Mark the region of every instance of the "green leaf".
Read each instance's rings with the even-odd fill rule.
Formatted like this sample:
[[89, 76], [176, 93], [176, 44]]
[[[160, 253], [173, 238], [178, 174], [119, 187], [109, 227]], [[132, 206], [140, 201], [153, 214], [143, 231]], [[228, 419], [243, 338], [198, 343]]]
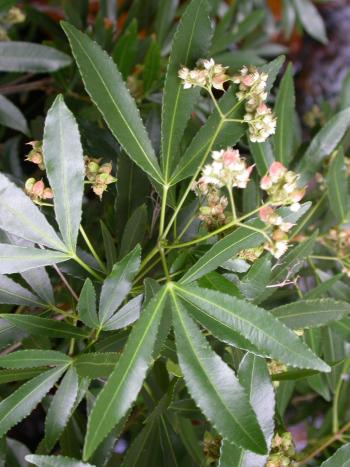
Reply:
[[[184, 179], [191, 176], [197, 171], [201, 161], [206, 159], [209, 155], [211, 151], [234, 145], [241, 137], [244, 133], [246, 127], [240, 123], [234, 122], [223, 122], [216, 108], [206, 122], [200, 129], [192, 140], [180, 160], [171, 178], [171, 184], [175, 184]], [[238, 102], [235, 95], [236, 86], [232, 86], [217, 103], [227, 118], [236, 119], [242, 118], [243, 112], [243, 104]]]
[[104, 325], [114, 313], [131, 290], [132, 282], [140, 266], [141, 256], [141, 250], [139, 245], [126, 256], [122, 260], [115, 264], [111, 272], [104, 281], [101, 292], [99, 308], [99, 320], [101, 325]]
[[15, 245], [4, 244], [0, 244], [0, 274], [8, 274], [22, 272], [34, 268], [51, 265], [66, 261], [70, 259], [69, 255], [62, 252], [29, 247], [23, 247]]
[[73, 338], [77, 338], [79, 339], [88, 337], [90, 333], [80, 328], [68, 324], [64, 322], [36, 316], [32, 315], [14, 314], [0, 314], [0, 317], [6, 320], [14, 326], [27, 332], [30, 334], [40, 336], [45, 335], [50, 337]]
[[[100, 220], [101, 231], [103, 239], [103, 244], [106, 258], [107, 268], [108, 272], [111, 272], [113, 266], [116, 261], [117, 257], [115, 245], [113, 238], [109, 231], [107, 227], [103, 222], [104, 221]], [[119, 177], [119, 172], [118, 175]]]
[[311, 0], [293, 0], [297, 13], [299, 19], [303, 26], [310, 36], [321, 42], [325, 44], [328, 42], [325, 25], [323, 20], [315, 5], [313, 4]]
[[6, 369], [4, 370], [0, 370], [0, 384], [2, 384], [16, 382], [24, 380], [27, 380], [39, 375], [45, 371], [47, 370], [47, 368], [31, 369], [32, 368], [26, 369], [21, 368], [23, 369], [10, 370]]
[[349, 209], [349, 202], [348, 187], [347, 174], [345, 164], [344, 152], [342, 148], [339, 149], [331, 161], [327, 177], [328, 195], [330, 206], [338, 222], [342, 224], [345, 220]]
[[169, 33], [170, 25], [174, 19], [175, 15], [179, 2], [179, 0], [164, 0], [157, 5], [157, 15], [155, 21], [155, 27], [158, 41], [162, 46], [164, 41]]
[[64, 245], [44, 216], [38, 208], [22, 190], [15, 185], [4, 175], [0, 173], [0, 228], [10, 233], [35, 243], [41, 244], [54, 249], [65, 251], [66, 249]]
[[62, 26], [68, 37], [87, 91], [102, 114], [111, 131], [128, 154], [141, 168], [157, 182], [162, 183], [162, 178], [158, 162], [146, 131], [140, 118], [139, 112], [134, 101], [124, 83], [121, 75], [113, 61], [99, 46], [69, 23], [63, 22]]
[[34, 292], [47, 304], [54, 304], [55, 302], [53, 289], [51, 283], [50, 278], [45, 269], [46, 268], [36, 268], [21, 273], [21, 275]]
[[83, 195], [85, 170], [83, 156], [83, 152], [80, 140], [80, 136], [77, 124], [73, 115], [65, 104], [62, 95], [58, 95], [55, 100], [48, 113], [45, 121], [43, 145], [43, 150], [47, 176], [54, 195], [54, 204], [55, 216], [64, 242], [67, 248], [71, 253], [75, 252], [82, 212], [82, 199]]
[[118, 39], [114, 50], [112, 54], [114, 60], [117, 65], [119, 70], [122, 75], [124, 80], [130, 75], [135, 64], [136, 57], [138, 45], [138, 34], [137, 21], [133, 20], [129, 26]]
[[329, 366], [312, 353], [308, 347], [290, 330], [276, 319], [272, 314], [265, 310], [247, 302], [218, 292], [196, 287], [175, 286], [183, 299], [197, 306], [210, 324], [210, 330], [214, 333], [217, 322], [239, 333], [253, 344], [263, 356], [268, 356], [276, 359], [288, 365], [301, 368], [314, 369], [325, 372], [329, 371]]
[[143, 295], [139, 295], [130, 300], [127, 304], [120, 308], [103, 326], [103, 330], [106, 331], [121, 329], [128, 326], [134, 322], [139, 318], [142, 304]]
[[120, 249], [120, 257], [123, 257], [133, 249], [137, 244], [142, 242], [145, 236], [146, 228], [147, 230], [148, 216], [146, 204], [142, 204], [133, 212], [131, 216], [128, 220], [125, 226], [121, 240]]
[[350, 305], [345, 302], [336, 301], [332, 299], [322, 299], [318, 300], [299, 300], [299, 301], [275, 308], [270, 312], [287, 326], [292, 329], [296, 329], [314, 327], [318, 327], [326, 325], [333, 321], [339, 320], [347, 316], [350, 312]]
[[43, 373], [24, 384], [18, 389], [5, 399], [0, 402], [0, 435], [1, 437], [7, 433], [10, 429], [31, 413], [34, 409], [57, 381], [65, 370], [67, 367], [58, 367]]
[[282, 80], [277, 94], [275, 107], [274, 109], [277, 119], [276, 132], [274, 138], [275, 155], [276, 159], [286, 166], [288, 166], [292, 159], [294, 134], [291, 130], [291, 125], [293, 124], [295, 108], [295, 95], [293, 79], [293, 68], [291, 62], [287, 68]]
[[275, 159], [270, 141], [268, 140], [262, 143], [252, 143], [249, 138], [249, 147], [253, 157], [256, 164], [257, 169], [260, 176], [264, 176], [267, 173], [270, 166], [274, 161]]
[[0, 43], [0, 71], [13, 72], [40, 72], [38, 73], [54, 72], [71, 64], [71, 58], [67, 55], [53, 48], [38, 44], [26, 42], [6, 41]]
[[47, 413], [45, 421], [45, 442], [47, 450], [51, 451], [58, 440], [68, 422], [73, 410], [78, 393], [78, 377], [75, 368], [70, 368], [64, 376], [53, 398]]
[[259, 67], [259, 70], [264, 72], [267, 73], [268, 77], [267, 81], [266, 90], [268, 92], [270, 91], [284, 63], [286, 58], [284, 55], [279, 56], [273, 60]]
[[241, 281], [237, 282], [237, 286], [248, 301], [253, 301], [257, 303], [259, 302], [259, 298], [263, 295], [270, 278], [271, 272], [271, 262], [270, 255], [265, 255], [254, 262], [249, 271], [243, 278]]
[[78, 304], [79, 318], [85, 325], [93, 329], [98, 328], [99, 324], [96, 307], [96, 295], [94, 287], [90, 279], [87, 278], [80, 293]]
[[[266, 239], [263, 235], [257, 232], [248, 229], [248, 228], [241, 227], [236, 230], [215, 243], [184, 275], [179, 282], [185, 284], [192, 282], [206, 274], [214, 270], [225, 262], [244, 249], [255, 247], [262, 243]], [[260, 228], [264, 227], [263, 223], [259, 220], [250, 223], [252, 227]]]
[[8, 277], [4, 275], [0, 275], [0, 304], [13, 304], [26, 306], [39, 307], [45, 306], [37, 296]]
[[198, 59], [205, 57], [210, 44], [211, 34], [211, 24], [209, 16], [207, 0], [192, 0], [182, 16], [173, 39], [170, 57], [164, 87], [162, 113], [162, 164], [164, 179], [168, 181], [175, 163], [178, 159], [179, 147], [189, 118], [193, 109], [194, 105], [200, 94], [200, 88], [183, 89], [183, 84], [178, 75], [179, 69], [184, 66], [192, 69]]
[[321, 464], [321, 467], [350, 467], [350, 443], [344, 445], [335, 452], [335, 454], [330, 457], [325, 461]]
[[[274, 431], [274, 420], [275, 398], [274, 388], [272, 384], [265, 360], [248, 353], [242, 360], [239, 367], [238, 374], [239, 380], [249, 396], [250, 402], [257, 416], [258, 421], [264, 434], [267, 446], [270, 447]], [[233, 465], [240, 467], [246, 466], [263, 467], [266, 465], [267, 456], [260, 456], [251, 452], [242, 450], [224, 440], [221, 447], [221, 451], [219, 467], [230, 467]]]
[[26, 368], [32, 368], [46, 366], [56, 366], [69, 364], [71, 362], [71, 358], [61, 352], [53, 350], [42, 350], [36, 349], [34, 350], [19, 350], [6, 355], [0, 356], [0, 367], [9, 369]]
[[348, 108], [338, 113], [331, 118], [314, 137], [300, 162], [297, 167], [297, 171], [301, 173], [302, 177], [301, 181], [305, 182], [312, 178], [319, 168], [326, 157], [328, 157], [336, 147], [341, 140], [350, 125], [350, 109]]
[[172, 292], [173, 316], [177, 351], [180, 365], [189, 391], [198, 406], [222, 437], [230, 442], [264, 455], [267, 449], [265, 440], [247, 395], [245, 391], [239, 383], [234, 373], [228, 366], [210, 347], [199, 329], [188, 315], [186, 311], [177, 298], [174, 292]]
[[57, 456], [35, 455], [30, 455], [25, 456], [26, 461], [39, 467], [95, 467], [94, 465], [85, 463], [81, 461], [74, 459], [62, 456]]
[[0, 95], [0, 125], [19, 131], [27, 135], [29, 134], [29, 131], [25, 117], [22, 113], [11, 101], [4, 97], [5, 96]]
[[160, 48], [158, 42], [152, 37], [150, 46], [145, 57], [144, 64], [143, 77], [143, 81], [144, 93], [146, 93], [151, 89], [153, 84], [157, 79], [160, 73], [161, 59], [160, 52]]
[[74, 364], [75, 369], [76, 368], [77, 372], [80, 377], [86, 377], [94, 379], [107, 377], [111, 374], [115, 367], [120, 354], [113, 352], [108, 353], [97, 353], [81, 354], [75, 359]]
[[104, 387], [98, 396], [89, 418], [84, 450], [84, 459], [88, 459], [111, 430], [122, 418], [135, 400], [142, 386], [148, 368], [152, 361], [154, 348], [165, 302], [167, 289], [163, 288], [149, 303], [143, 311], [140, 318], [133, 327], [122, 355]]

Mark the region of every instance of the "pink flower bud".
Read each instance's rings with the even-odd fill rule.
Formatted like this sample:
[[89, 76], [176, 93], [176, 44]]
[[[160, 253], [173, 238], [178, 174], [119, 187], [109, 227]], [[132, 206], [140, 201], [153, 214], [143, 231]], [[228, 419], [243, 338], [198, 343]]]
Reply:
[[267, 190], [272, 187], [272, 182], [271, 178], [267, 175], [266, 175], [262, 177], [260, 184], [261, 189], [266, 190]]
[[236, 162], [240, 159], [240, 155], [238, 150], [234, 150], [230, 148], [228, 148], [223, 154], [223, 163], [226, 167]]
[[41, 180], [39, 180], [33, 185], [32, 190], [32, 194], [36, 196], [37, 197], [42, 197], [42, 196], [44, 192], [45, 188], [44, 182]]
[[278, 162], [273, 162], [270, 167], [269, 169], [269, 173], [273, 182], [275, 182], [279, 180], [284, 174], [287, 170], [285, 166], [282, 163]]
[[54, 197], [53, 192], [51, 188], [45, 188], [42, 196], [43, 199], [52, 199]]
[[300, 189], [296, 190], [291, 193], [291, 198], [294, 203], [299, 203], [297, 202], [301, 201], [305, 194], [305, 187], [304, 189]]
[[244, 85], [250, 87], [254, 83], [254, 79], [253, 76], [248, 74], [249, 75], [244, 76], [242, 80], [241, 81]]
[[266, 207], [261, 207], [259, 211], [259, 216], [261, 220], [265, 223], [269, 223], [269, 219], [274, 215], [274, 211], [272, 207], [268, 206], [264, 206]]

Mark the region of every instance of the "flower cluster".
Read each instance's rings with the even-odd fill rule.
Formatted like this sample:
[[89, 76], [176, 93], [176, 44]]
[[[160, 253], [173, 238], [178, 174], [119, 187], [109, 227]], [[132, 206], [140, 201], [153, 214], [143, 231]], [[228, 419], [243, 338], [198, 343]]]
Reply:
[[36, 202], [40, 202], [43, 200], [52, 199], [53, 197], [53, 193], [50, 187], [45, 187], [43, 180], [38, 180], [38, 181], [34, 178], [30, 178], [26, 180], [25, 185], [25, 190], [32, 200]]
[[292, 465], [292, 462], [295, 456], [295, 448], [291, 432], [283, 432], [285, 433], [275, 435], [272, 441], [271, 448], [271, 452], [266, 465], [268, 467], [287, 467]]
[[246, 113], [243, 119], [248, 123], [249, 131], [249, 137], [252, 142], [263, 142], [271, 135], [275, 133], [276, 123], [276, 119], [271, 110], [266, 104], [267, 95], [266, 88], [268, 75], [263, 72], [259, 72], [257, 68], [244, 66], [241, 70], [239, 74], [233, 77], [233, 82], [239, 85], [239, 90], [236, 94], [239, 100], [245, 100], [245, 107]]
[[302, 199], [305, 193], [305, 188], [299, 188], [297, 185], [299, 177], [295, 172], [289, 171], [279, 162], [274, 162], [270, 167], [268, 173], [261, 180], [260, 187], [268, 193], [268, 199], [266, 205], [260, 208], [259, 213], [260, 219], [266, 224], [272, 227], [273, 230], [270, 242], [265, 243], [265, 249], [271, 252], [274, 257], [279, 258], [288, 250], [288, 232], [294, 225], [289, 222], [284, 222], [281, 216], [279, 216], [272, 206], [284, 206], [289, 205], [292, 211], [297, 211], [300, 207], [299, 201]]
[[32, 141], [27, 143], [27, 145], [31, 145], [32, 149], [27, 156], [25, 160], [29, 161], [37, 165], [40, 169], [41, 170], [45, 170], [45, 166], [42, 147], [42, 142], [40, 141]]
[[260, 186], [262, 190], [266, 191], [269, 197], [268, 202], [274, 206], [283, 205], [290, 205], [290, 209], [293, 211], [298, 211], [300, 207], [299, 203], [305, 194], [305, 187], [302, 188], [298, 187], [299, 175], [293, 171], [289, 171], [281, 162], [274, 162], [270, 167], [268, 172], [261, 180]]
[[190, 70], [189, 68], [183, 67], [179, 70], [178, 75], [183, 82], [184, 89], [188, 89], [197, 86], [209, 89], [209, 88], [214, 87], [215, 89], [224, 90], [223, 86], [225, 82], [231, 79], [227, 72], [228, 67], [218, 64], [211, 58], [211, 60], [203, 59], [198, 60], [196, 68]]
[[213, 185], [219, 188], [226, 186], [229, 190], [235, 187], [242, 188], [246, 188], [252, 170], [254, 166], [247, 166], [245, 159], [241, 157], [239, 151], [229, 147], [226, 150], [214, 151], [212, 153], [213, 162], [205, 166], [202, 172], [202, 175], [198, 182], [198, 187], [202, 192], [206, 192], [208, 185]]
[[86, 176], [89, 182], [91, 183], [94, 193], [101, 198], [103, 194], [107, 189], [108, 185], [118, 180], [115, 177], [111, 175], [112, 169], [112, 163], [105, 163], [100, 165], [101, 159], [96, 159], [85, 156], [85, 164]]
[[206, 201], [206, 205], [200, 207], [199, 219], [205, 223], [208, 228], [217, 227], [226, 223], [226, 219], [225, 210], [228, 204], [227, 196], [220, 196], [220, 191], [215, 188], [216, 187], [212, 187], [207, 191]]

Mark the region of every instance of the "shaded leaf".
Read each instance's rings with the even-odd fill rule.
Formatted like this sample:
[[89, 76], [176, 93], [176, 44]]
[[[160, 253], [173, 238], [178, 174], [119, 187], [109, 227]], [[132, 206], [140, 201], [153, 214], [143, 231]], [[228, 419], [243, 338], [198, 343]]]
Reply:
[[249, 138], [249, 147], [251, 151], [253, 157], [258, 171], [261, 176], [265, 175], [267, 173], [270, 166], [274, 161], [275, 159], [270, 141], [268, 140], [262, 143], [252, 143]]
[[74, 362], [74, 367], [76, 368], [78, 375], [82, 377], [95, 378], [101, 378], [109, 376], [115, 367], [117, 361], [119, 357], [119, 353], [111, 352], [109, 353], [97, 353], [81, 354], [77, 356]]
[[27, 461], [39, 467], [95, 467], [94, 465], [85, 463], [81, 461], [74, 459], [62, 456], [57, 456], [35, 455], [31, 454], [24, 457]]
[[31, 368], [47, 366], [56, 366], [69, 364], [71, 362], [71, 358], [61, 352], [53, 350], [42, 350], [36, 349], [34, 350], [18, 350], [9, 354], [0, 356], [0, 367], [5, 368], [11, 369], [24, 368]]
[[29, 134], [29, 131], [26, 120], [24, 116], [20, 110], [9, 100], [0, 94], [0, 125], [11, 128], [15, 130], [19, 131], [27, 135]]
[[0, 275], [0, 304], [13, 304], [20, 305], [37, 307], [37, 306], [41, 307], [44, 306], [40, 299], [35, 295], [31, 292], [14, 281], [8, 277], [4, 275]]
[[348, 189], [347, 174], [345, 164], [344, 152], [342, 148], [340, 148], [332, 159], [329, 168], [327, 177], [328, 197], [331, 208], [338, 222], [341, 223], [345, 221], [349, 207], [349, 200]]
[[83, 154], [78, 127], [73, 115], [65, 104], [62, 95], [58, 95], [48, 112], [45, 122], [43, 144], [43, 148], [46, 171], [47, 176], [54, 195], [54, 204], [55, 216], [64, 242], [69, 252], [74, 253], [76, 249], [76, 245], [82, 213], [82, 201], [84, 186], [85, 169], [84, 165]]
[[96, 295], [94, 287], [90, 279], [88, 277], [84, 283], [83, 287], [80, 293], [78, 304], [79, 318], [85, 325], [93, 329], [98, 328], [99, 324], [96, 307]]
[[318, 40], [324, 44], [326, 44], [328, 40], [327, 38], [325, 25], [323, 20], [315, 5], [313, 4], [311, 0], [293, 0], [297, 13], [299, 19], [303, 26], [310, 36]]
[[125, 226], [121, 240], [119, 256], [123, 257], [127, 254], [139, 243], [141, 243], [144, 238], [147, 227], [148, 216], [147, 213], [147, 208], [144, 203], [133, 212], [131, 216], [128, 220]]

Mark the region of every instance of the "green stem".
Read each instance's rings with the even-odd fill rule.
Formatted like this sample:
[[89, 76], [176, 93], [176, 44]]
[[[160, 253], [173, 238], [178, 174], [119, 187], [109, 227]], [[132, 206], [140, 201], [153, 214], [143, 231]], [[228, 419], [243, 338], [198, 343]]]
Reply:
[[167, 198], [169, 187], [168, 185], [164, 185], [163, 188], [163, 193], [161, 210], [160, 217], [159, 236], [159, 238], [161, 238], [163, 234], [165, 223], [165, 218], [167, 202]]
[[79, 227], [79, 230], [84, 240], [90, 251], [94, 257], [105, 274], [108, 272], [106, 267], [98, 255], [96, 251], [92, 245], [85, 231], [82, 226], [81, 224]]
[[237, 218], [237, 214], [236, 211], [235, 202], [234, 200], [232, 188], [231, 188], [228, 186], [226, 186], [229, 196], [230, 203], [232, 212], [233, 220], [234, 222]]
[[206, 88], [205, 88], [209, 94], [217, 111], [222, 119], [225, 119], [225, 116], [222, 111], [210, 87]]
[[236, 225], [258, 233], [262, 235], [266, 238], [269, 243], [273, 243], [272, 242], [270, 238], [267, 233], [263, 230], [255, 227], [238, 222]]
[[82, 260], [75, 254], [70, 257], [75, 261], [82, 267], [87, 271], [96, 279], [102, 282], [103, 282], [104, 278], [97, 273], [87, 264]]

